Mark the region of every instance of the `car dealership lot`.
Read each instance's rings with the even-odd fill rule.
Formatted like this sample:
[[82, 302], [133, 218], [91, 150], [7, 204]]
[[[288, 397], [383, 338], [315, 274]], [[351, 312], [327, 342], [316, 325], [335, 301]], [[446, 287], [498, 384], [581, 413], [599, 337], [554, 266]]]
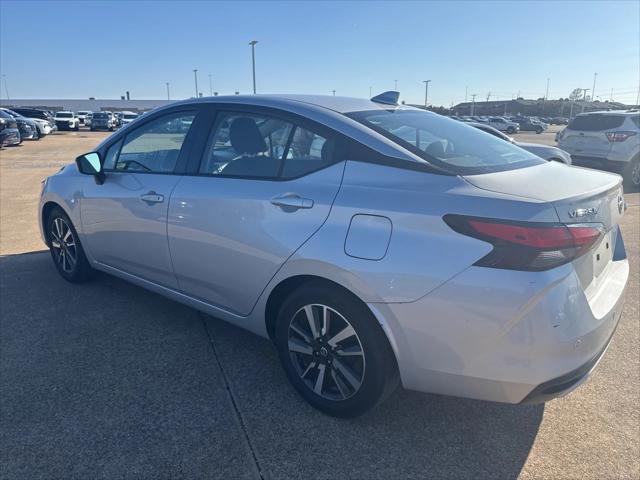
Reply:
[[[84, 131], [58, 134], [0, 152], [0, 315], [0, 474], [3, 478], [70, 477], [112, 477], [383, 478], [418, 477], [497, 478], [636, 478], [640, 475], [639, 360], [639, 193], [626, 194], [629, 209], [622, 225], [632, 270], [623, 318], [610, 348], [591, 380], [571, 395], [545, 405], [512, 406], [399, 391], [380, 408], [360, 419], [347, 421], [324, 416], [304, 403], [287, 383], [271, 343], [105, 274], [83, 286], [70, 286], [58, 277], [47, 253], [35, 253], [45, 248], [39, 237], [35, 209], [41, 180], [109, 134]], [[552, 144], [556, 127], [539, 135], [531, 132], [514, 135], [517, 140]]]

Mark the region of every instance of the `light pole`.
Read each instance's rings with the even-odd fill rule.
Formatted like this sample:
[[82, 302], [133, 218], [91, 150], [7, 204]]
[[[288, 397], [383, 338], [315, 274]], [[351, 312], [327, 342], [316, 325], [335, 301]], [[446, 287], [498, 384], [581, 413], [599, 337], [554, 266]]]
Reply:
[[253, 40], [248, 43], [251, 47], [252, 53], [252, 67], [253, 89], [253, 93], [256, 94], [256, 85], [255, 64], [255, 45], [259, 42], [255, 40]]
[[169, 86], [169, 82], [166, 82], [167, 98], [168, 102], [170, 99], [170, 93]]
[[551, 78], [547, 78], [546, 92], [545, 95], [545, 101], [548, 100], [549, 85], [550, 79]]
[[427, 109], [428, 105], [428, 86], [431, 81], [432, 80], [426, 80], [422, 82], [425, 83], [425, 110]]
[[397, 86], [398, 80], [396, 80], [398, 79], [394, 80], [394, 91], [397, 91]]
[[10, 99], [8, 91], [6, 76], [6, 74], [2, 74], [2, 77], [4, 81], [5, 93], [8, 101]]
[[195, 88], [195, 98], [198, 98], [198, 91], [197, 74], [198, 69], [193, 69], [194, 74]]
[[583, 100], [581, 112], [584, 112], [586, 100], [586, 93], [590, 90], [588, 89], [583, 89]]
[[373, 87], [369, 86], [369, 98], [372, 98], [372, 88]]
[[333, 96], [335, 96], [336, 92], [335, 88], [333, 91], [332, 89]]
[[595, 97], [595, 94], [596, 78], [598, 74], [599, 73], [594, 73], [594, 77], [592, 89], [592, 101]]
[[475, 112], [475, 98], [477, 94], [472, 94], [472, 101], [470, 111], [470, 115], [473, 116]]
[[209, 76], [210, 96], [213, 96], [213, 87], [212, 76], [211, 74], [207, 75]]

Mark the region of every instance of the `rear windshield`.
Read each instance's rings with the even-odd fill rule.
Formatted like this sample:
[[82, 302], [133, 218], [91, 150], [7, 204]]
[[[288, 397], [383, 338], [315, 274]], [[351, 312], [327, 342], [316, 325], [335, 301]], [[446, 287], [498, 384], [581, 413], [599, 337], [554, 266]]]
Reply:
[[625, 116], [619, 115], [595, 114], [589, 114], [587, 115], [577, 116], [569, 123], [568, 128], [573, 130], [590, 131], [600, 131], [614, 129], [619, 127], [623, 124]]
[[95, 119], [103, 119], [108, 118], [108, 114], [107, 113], [103, 113], [97, 112], [98, 113], [93, 113], [92, 117]]
[[74, 116], [70, 113], [66, 112], [59, 112], [55, 115], [59, 118], [71, 118]]
[[416, 154], [430, 164], [451, 173], [459, 175], [468, 175], [503, 171], [545, 163], [542, 159], [510, 143], [483, 132], [473, 127], [434, 113], [417, 110], [376, 110], [351, 113], [347, 115], [385, 136], [396, 143]]

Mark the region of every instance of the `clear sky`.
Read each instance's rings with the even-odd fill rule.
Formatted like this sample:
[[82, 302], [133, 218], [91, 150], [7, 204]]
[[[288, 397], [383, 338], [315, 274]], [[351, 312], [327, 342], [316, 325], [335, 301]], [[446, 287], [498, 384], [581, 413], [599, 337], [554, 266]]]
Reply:
[[567, 97], [574, 87], [591, 88], [597, 71], [596, 97], [617, 100], [635, 104], [640, 78], [640, 1], [529, 2], [525, 1], [477, 2], [203, 2], [156, 1], [152, 2], [39, 2], [0, 0], [0, 70], [3, 80], [0, 98], [27, 98], [117, 98], [127, 90], [137, 99], [167, 98], [165, 82], [170, 82], [171, 98], [184, 98], [195, 95], [193, 68], [198, 68], [199, 91], [209, 95], [209, 73], [213, 76], [214, 90], [226, 94], [251, 92], [251, 55], [248, 41], [256, 39], [257, 93], [315, 93], [360, 96], [393, 89], [395, 79], [405, 102], [424, 102], [424, 80], [430, 80], [428, 103], [445, 106], [465, 100], [465, 87], [479, 99], [506, 99], [518, 93], [527, 98], [543, 97], [550, 77], [549, 98]]

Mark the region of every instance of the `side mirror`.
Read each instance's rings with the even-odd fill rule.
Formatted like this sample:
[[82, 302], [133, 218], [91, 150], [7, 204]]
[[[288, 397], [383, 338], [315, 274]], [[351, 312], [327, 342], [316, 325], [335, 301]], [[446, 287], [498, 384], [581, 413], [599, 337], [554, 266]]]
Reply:
[[103, 184], [105, 177], [104, 173], [102, 170], [102, 164], [100, 156], [97, 152], [91, 152], [76, 158], [76, 164], [78, 169], [82, 174], [94, 176], [97, 184]]

